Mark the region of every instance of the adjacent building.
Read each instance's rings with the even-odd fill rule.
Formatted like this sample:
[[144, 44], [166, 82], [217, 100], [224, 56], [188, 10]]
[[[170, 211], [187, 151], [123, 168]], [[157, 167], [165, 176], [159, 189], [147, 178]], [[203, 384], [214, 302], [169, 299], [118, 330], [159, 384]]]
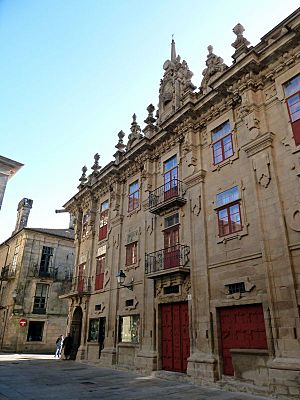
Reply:
[[55, 352], [55, 341], [60, 334], [65, 334], [67, 325], [68, 305], [66, 300], [61, 300], [59, 296], [70, 291], [71, 287], [74, 258], [74, 235], [72, 227], [65, 229], [26, 228], [33, 201], [24, 197], [19, 203], [16, 227], [11, 237], [0, 245], [0, 349], [5, 351], [39, 353]]
[[69, 325], [79, 360], [91, 360], [102, 366], [116, 366], [144, 371], [163, 370], [185, 373], [195, 382], [266, 393], [284, 394], [299, 399], [300, 365], [300, 202], [300, 8], [264, 36], [256, 46], [251, 47], [243, 34], [244, 28], [238, 23], [233, 30], [235, 34], [233, 64], [228, 67], [210, 45], [202, 80], [198, 91], [191, 81], [193, 75], [186, 62], [177, 55], [174, 40], [171, 46], [171, 57], [163, 64], [164, 74], [160, 84], [158, 110], [151, 103], [143, 131], [134, 114], [127, 142], [123, 130], [119, 134], [113, 161], [101, 169], [97, 153], [89, 176], [83, 166], [78, 193], [64, 205], [75, 217], [75, 268], [72, 290], [63, 297], [69, 298]]
[[7, 158], [3, 156], [0, 156], [0, 211], [2, 204], [4, 195], [7, 183], [7, 181], [24, 165], [18, 162]]

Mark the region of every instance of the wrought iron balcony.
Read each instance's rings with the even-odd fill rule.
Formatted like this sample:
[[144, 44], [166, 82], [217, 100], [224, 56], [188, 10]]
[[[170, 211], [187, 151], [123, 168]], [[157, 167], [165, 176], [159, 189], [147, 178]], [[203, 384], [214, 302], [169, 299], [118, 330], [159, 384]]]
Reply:
[[189, 268], [188, 264], [189, 260], [190, 247], [185, 245], [177, 244], [177, 245], [162, 249], [158, 251], [151, 253], [145, 255], [145, 273], [150, 279], [159, 275], [164, 275], [172, 273], [177, 272], [189, 273]]
[[157, 188], [153, 191], [149, 192], [149, 211], [155, 214], [159, 214], [163, 211], [171, 207], [176, 206], [181, 206], [185, 204], [187, 200], [184, 196], [186, 192], [185, 184], [177, 179], [173, 179], [172, 181], [168, 182], [161, 186]]
[[0, 281], [7, 281], [11, 279], [15, 278], [16, 274], [16, 270], [11, 270], [9, 266], [10, 265], [3, 267], [1, 271], [0, 277]]
[[62, 266], [50, 266], [46, 269], [41, 268], [39, 264], [34, 264], [32, 269], [34, 278], [35, 277], [42, 278], [47, 278], [56, 281], [66, 281], [70, 282], [72, 279], [72, 275], [69, 270], [68, 270]]

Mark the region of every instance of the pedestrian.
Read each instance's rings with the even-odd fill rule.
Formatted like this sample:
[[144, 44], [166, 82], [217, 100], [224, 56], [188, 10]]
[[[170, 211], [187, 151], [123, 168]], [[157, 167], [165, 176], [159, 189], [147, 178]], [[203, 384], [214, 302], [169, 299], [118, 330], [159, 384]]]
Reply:
[[56, 343], [56, 351], [54, 357], [55, 358], [60, 358], [62, 350], [64, 339], [63, 335], [61, 335], [57, 338]]
[[68, 334], [65, 338], [63, 342], [64, 354], [66, 360], [70, 359], [71, 354], [73, 345], [73, 339], [70, 333], [68, 333]]

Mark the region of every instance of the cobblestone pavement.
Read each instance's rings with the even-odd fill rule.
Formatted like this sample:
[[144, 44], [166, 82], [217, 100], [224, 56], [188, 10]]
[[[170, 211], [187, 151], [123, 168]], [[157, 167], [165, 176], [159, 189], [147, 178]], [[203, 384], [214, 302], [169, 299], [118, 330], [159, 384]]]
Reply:
[[161, 398], [178, 400], [182, 399], [195, 400], [266, 400], [266, 398], [239, 393], [227, 392], [215, 389], [210, 389], [184, 382], [173, 381], [156, 378], [152, 376], [141, 376], [133, 373], [97, 367], [72, 361], [54, 359], [53, 356], [36, 355], [0, 354], [0, 400], [83, 400], [98, 399], [121, 400], [156, 400]]

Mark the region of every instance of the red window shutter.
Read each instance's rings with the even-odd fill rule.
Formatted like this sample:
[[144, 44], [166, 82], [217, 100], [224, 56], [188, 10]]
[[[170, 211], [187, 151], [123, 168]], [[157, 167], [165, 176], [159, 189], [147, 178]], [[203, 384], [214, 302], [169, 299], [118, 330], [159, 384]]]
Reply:
[[96, 262], [96, 267], [95, 286], [95, 290], [98, 290], [103, 289], [104, 278], [105, 262], [105, 255], [100, 257], [99, 257]]
[[293, 134], [295, 142], [296, 145], [300, 145], [300, 119], [297, 120], [291, 123]]

